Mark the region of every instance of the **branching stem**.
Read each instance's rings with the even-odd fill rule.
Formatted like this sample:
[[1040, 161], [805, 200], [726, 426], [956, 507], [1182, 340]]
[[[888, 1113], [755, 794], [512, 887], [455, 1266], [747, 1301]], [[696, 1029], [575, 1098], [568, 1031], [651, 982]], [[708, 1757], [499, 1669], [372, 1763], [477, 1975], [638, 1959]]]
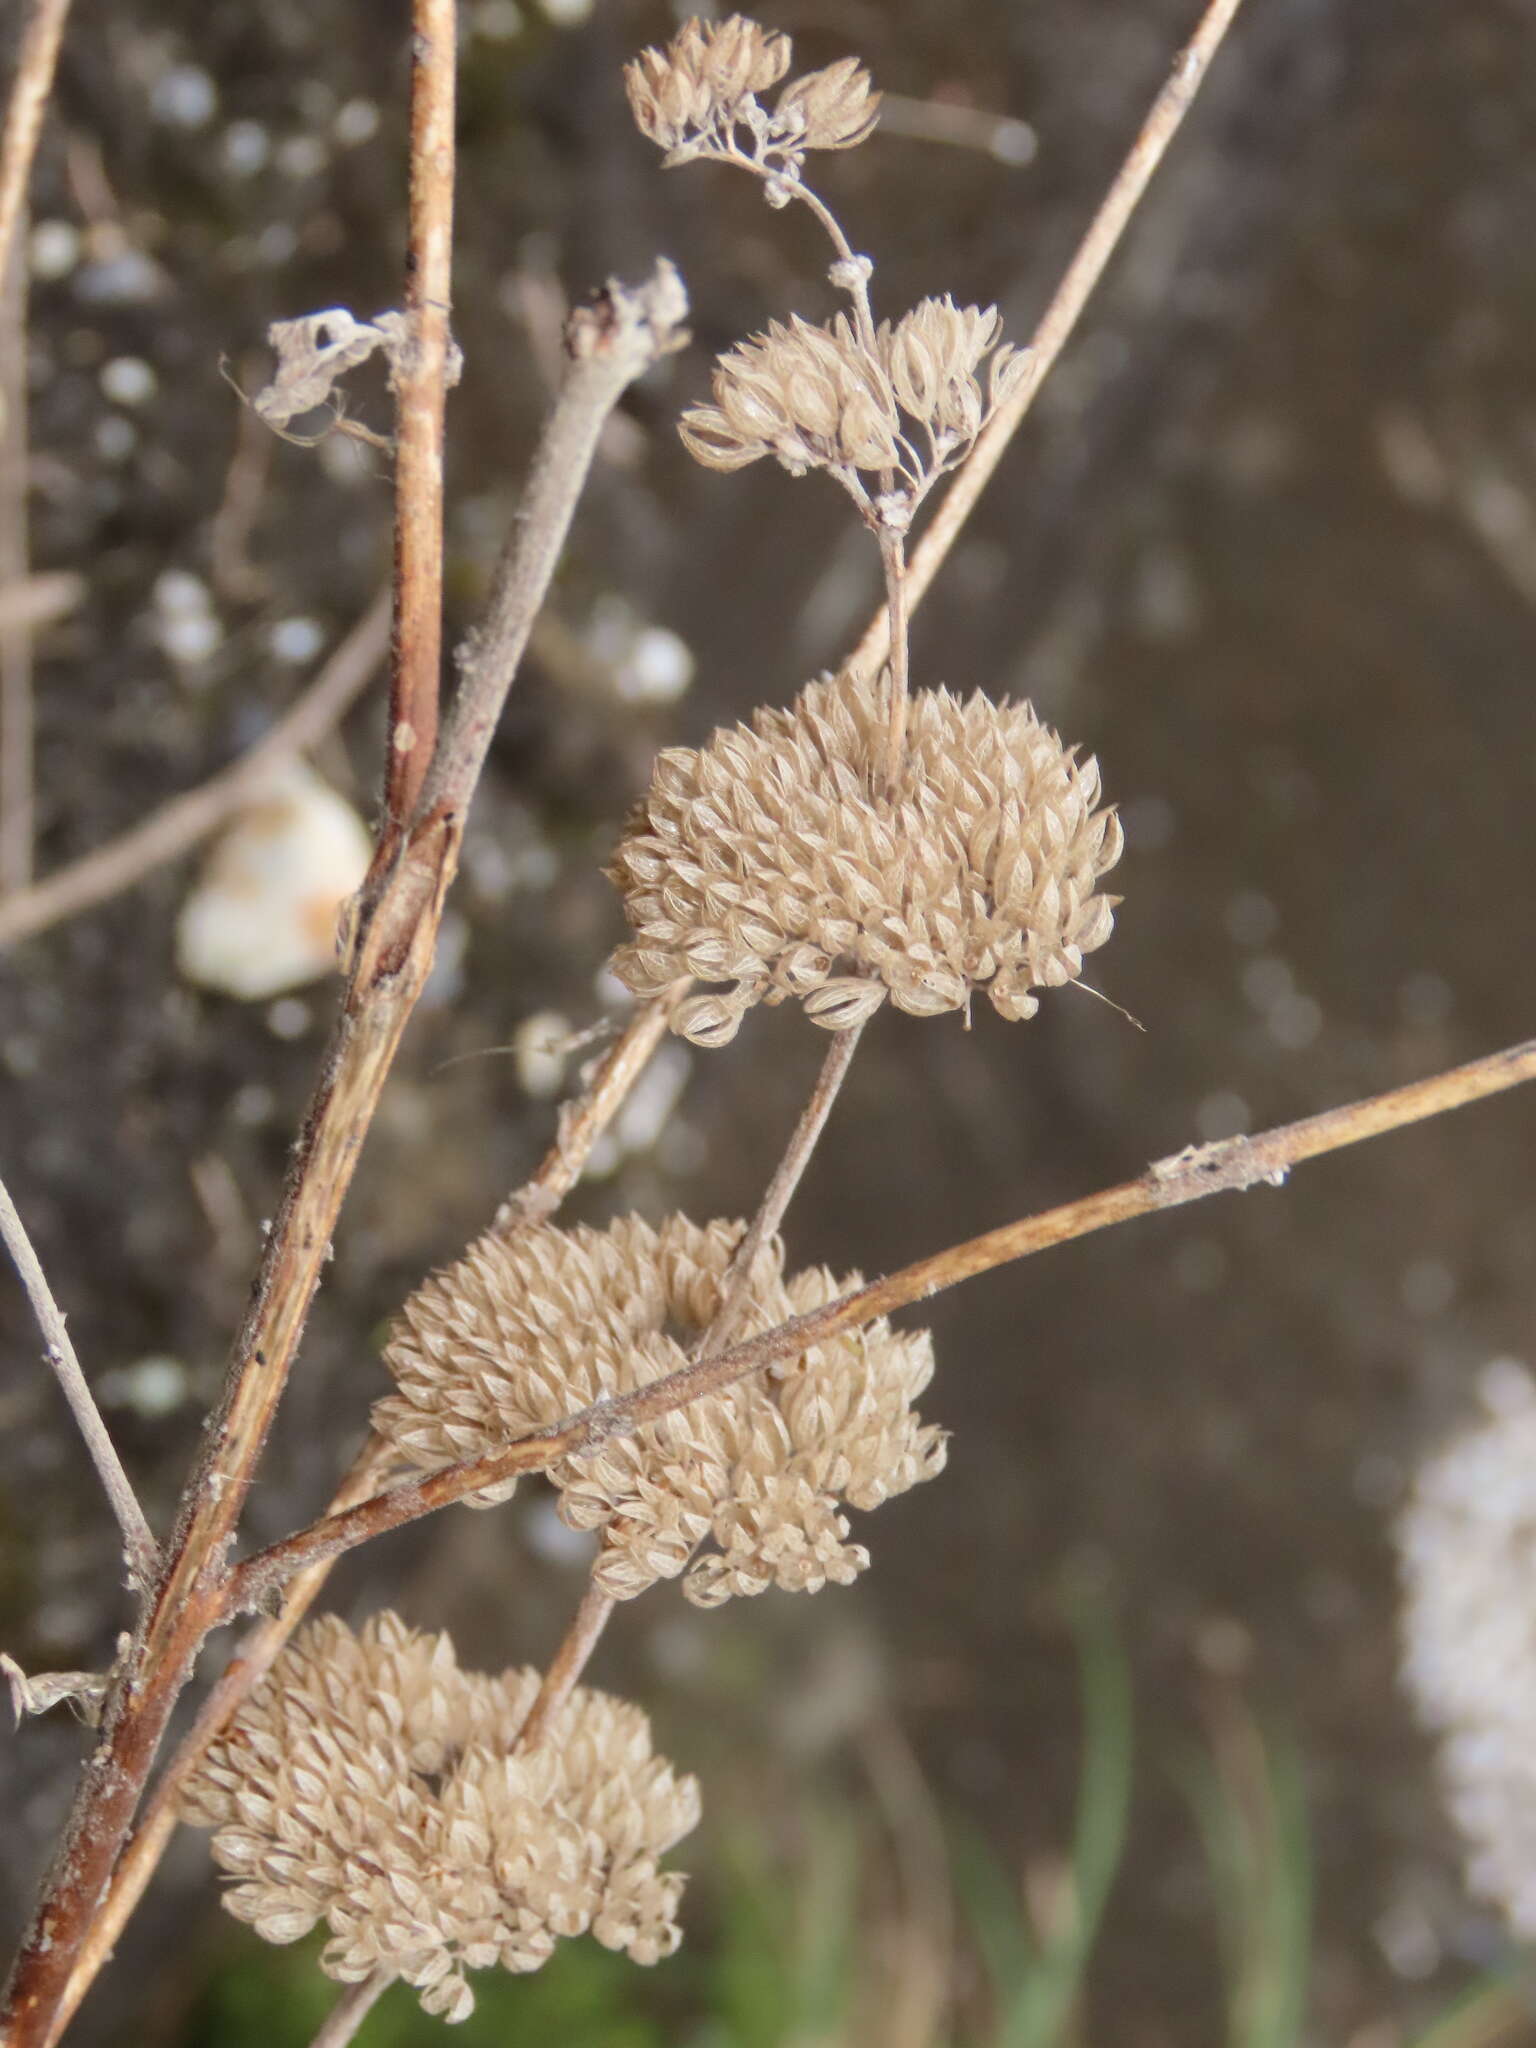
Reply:
[[1536, 1039], [1407, 1086], [1258, 1134], [1197, 1148], [1155, 1164], [1139, 1178], [1023, 1219], [950, 1247], [780, 1326], [495, 1452], [391, 1489], [350, 1513], [327, 1518], [248, 1559], [230, 1576], [229, 1611], [248, 1610], [317, 1557], [335, 1555], [489, 1486], [587, 1454], [615, 1433], [631, 1431], [805, 1349], [994, 1268], [1142, 1215], [1262, 1183], [1277, 1184], [1299, 1163], [1536, 1079]]

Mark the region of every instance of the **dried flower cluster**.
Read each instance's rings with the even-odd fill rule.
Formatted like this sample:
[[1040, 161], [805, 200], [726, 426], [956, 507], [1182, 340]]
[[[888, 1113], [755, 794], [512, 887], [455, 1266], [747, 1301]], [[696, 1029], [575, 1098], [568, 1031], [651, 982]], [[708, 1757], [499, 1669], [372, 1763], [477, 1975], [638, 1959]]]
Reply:
[[385, 1612], [354, 1634], [339, 1618], [323, 1617], [297, 1635], [200, 1764], [183, 1793], [183, 1819], [216, 1829], [213, 1855], [236, 1883], [223, 1894], [226, 1907], [271, 1942], [293, 1942], [323, 1919], [331, 1930], [321, 1968], [340, 1981], [361, 1981], [381, 1965], [419, 1989], [425, 2010], [457, 2022], [474, 2008], [465, 1970], [493, 1967], [529, 1972], [549, 1958], [557, 1938], [590, 1931], [606, 1946], [648, 1964], [676, 1950], [682, 1875], [658, 1872], [657, 1859], [698, 1822], [698, 1785], [652, 1753], [649, 1722], [640, 1708], [595, 1691], [576, 1689], [537, 1748], [520, 1754], [516, 1741], [541, 1683], [531, 1669], [489, 1677], [459, 1670], [448, 1636], [419, 1635]]
[[1472, 1889], [1500, 1906], [1520, 1937], [1536, 1938], [1536, 1383], [1523, 1367], [1501, 1360], [1482, 1375], [1487, 1419], [1455, 1440], [1422, 1467], [1397, 1531], [1404, 1582], [1404, 1678], [1426, 1723], [1441, 1736], [1441, 1769], [1452, 1813], [1470, 1846], [1468, 1873]]
[[1080, 974], [1083, 955], [1109, 938], [1116, 898], [1095, 892], [1098, 880], [1119, 858], [1122, 835], [1113, 809], [1096, 809], [1100, 783], [1094, 760], [1078, 761], [1025, 703], [962, 702], [943, 690], [913, 696], [907, 745], [894, 791], [886, 784], [884, 706], [874, 685], [847, 676], [810, 685], [788, 711], [758, 709], [750, 725], [718, 730], [701, 750], [665, 750], [609, 867], [636, 937], [614, 955], [613, 969], [635, 994], [651, 996], [685, 976], [733, 986], [688, 999], [673, 1014], [673, 1028], [703, 1046], [728, 1042], [750, 1005], [798, 998], [815, 1022], [835, 1031], [862, 1022], [887, 999], [916, 1016], [966, 1009], [979, 988], [1008, 1019], [1034, 1015], [1034, 988], [1060, 986]]
[[[796, 317], [718, 357], [713, 376], [714, 403], [686, 411], [678, 428], [691, 454], [706, 467], [731, 471], [770, 454], [794, 475], [824, 469], [861, 501], [867, 496], [860, 472], [881, 476], [880, 491], [898, 495], [882, 516], [905, 519], [935, 481], [964, 458], [984, 424], [1027, 369], [1028, 358], [999, 343], [1002, 322], [995, 308], [958, 308], [947, 298], [926, 300], [894, 324], [882, 323], [868, 349], [847, 314], [818, 327]], [[978, 373], [988, 365], [986, 394]]]
[[650, 47], [624, 69], [631, 110], [642, 133], [668, 153], [668, 166], [707, 156], [729, 160], [788, 179], [796, 179], [805, 151], [851, 148], [866, 139], [876, 124], [880, 97], [855, 59], [844, 59], [790, 82], [771, 111], [756, 98], [783, 78], [791, 58], [791, 40], [738, 15], [717, 24], [690, 18], [664, 51]]
[[[839, 1499], [865, 1510], [939, 1472], [945, 1459], [942, 1433], [919, 1423], [910, 1406], [932, 1375], [929, 1334], [894, 1332], [883, 1320], [842, 1336], [550, 1470], [567, 1524], [601, 1532], [595, 1579], [606, 1593], [621, 1600], [686, 1572], [683, 1592], [700, 1607], [776, 1585], [795, 1591], [848, 1582], [868, 1563], [867, 1551], [850, 1543]], [[671, 1217], [658, 1229], [630, 1216], [604, 1230], [539, 1228], [482, 1238], [460, 1261], [428, 1280], [405, 1304], [384, 1357], [400, 1391], [374, 1405], [373, 1424], [411, 1463], [431, 1470], [473, 1456], [676, 1370], [714, 1320], [741, 1225]], [[772, 1328], [861, 1283], [817, 1268], [785, 1279], [776, 1242], [757, 1259], [741, 1334]], [[511, 1493], [514, 1482], [476, 1497], [482, 1506]], [[694, 1559], [706, 1540], [717, 1549]]]

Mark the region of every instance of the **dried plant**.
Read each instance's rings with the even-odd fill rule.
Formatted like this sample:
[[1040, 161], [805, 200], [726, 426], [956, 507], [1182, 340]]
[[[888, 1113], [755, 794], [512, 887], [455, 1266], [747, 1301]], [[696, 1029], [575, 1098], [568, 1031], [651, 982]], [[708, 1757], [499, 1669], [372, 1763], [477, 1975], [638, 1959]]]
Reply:
[[[769, 1588], [815, 1591], [827, 1582], [849, 1583], [869, 1562], [836, 1509], [838, 1498], [866, 1510], [943, 1469], [943, 1435], [919, 1425], [910, 1405], [932, 1375], [928, 1333], [897, 1334], [881, 1319], [606, 1444], [595, 1457], [564, 1460], [548, 1469], [569, 1525], [601, 1532], [593, 1580], [613, 1599], [627, 1599], [684, 1572], [683, 1592], [698, 1607]], [[606, 1231], [530, 1229], [509, 1240], [488, 1236], [407, 1300], [384, 1358], [401, 1391], [373, 1406], [374, 1430], [415, 1466], [436, 1471], [557, 1423], [564, 1416], [664, 1379], [687, 1365], [689, 1343], [704, 1339], [717, 1317], [744, 1225], [670, 1218], [657, 1229], [628, 1216]], [[772, 1329], [863, 1284], [818, 1269], [785, 1278], [777, 1241], [760, 1251], [742, 1295], [740, 1322], [751, 1333]], [[472, 1505], [491, 1506], [512, 1494], [515, 1479], [473, 1497]], [[695, 1558], [708, 1539], [718, 1549]]]
[[[396, 572], [383, 816], [371, 870], [347, 917], [346, 991], [219, 1399], [169, 1541], [158, 1547], [98, 1418], [17, 1213], [0, 1200], [0, 1222], [120, 1522], [137, 1613], [110, 1674], [6, 1674], [24, 1709], [72, 1696], [101, 1721], [99, 1741], [11, 1981], [4, 2023], [10, 2048], [56, 2041], [149, 1879], [176, 1811], [213, 1828], [230, 1907], [273, 1941], [329, 1924], [323, 1968], [352, 1986], [320, 2038], [335, 2048], [397, 1977], [447, 2020], [470, 2010], [469, 1969], [538, 1967], [559, 1937], [584, 1931], [646, 1963], [677, 1945], [680, 1880], [657, 1861], [698, 1819], [698, 1788], [653, 1754], [642, 1710], [578, 1686], [614, 1602], [676, 1577], [692, 1602], [850, 1581], [866, 1564], [841, 1508], [868, 1509], [942, 1469], [944, 1436], [911, 1409], [933, 1370], [927, 1333], [892, 1331], [884, 1315], [971, 1274], [1129, 1216], [1280, 1178], [1299, 1160], [1536, 1074], [1531, 1045], [1281, 1130], [1179, 1154], [1132, 1182], [941, 1252], [873, 1284], [815, 1269], [787, 1275], [777, 1230], [874, 1010], [966, 1014], [978, 991], [1006, 1018], [1025, 1019], [1110, 936], [1115, 899], [1099, 887], [1121, 847], [1096, 771], [1022, 705], [909, 687], [908, 616], [1076, 319], [1232, 19], [1238, 0], [1211, 0], [1027, 350], [1003, 343], [997, 312], [936, 298], [877, 322], [873, 270], [806, 176], [808, 158], [865, 142], [880, 102], [856, 57], [792, 78], [790, 38], [741, 18], [691, 23], [626, 70], [633, 115], [670, 164], [723, 164], [756, 177], [770, 206], [805, 205], [826, 232], [846, 310], [820, 326], [792, 316], [724, 353], [680, 433], [701, 464], [725, 472], [764, 457], [837, 480], [879, 545], [885, 607], [846, 667], [695, 750], [665, 752], [611, 864], [634, 935], [614, 964], [644, 1002], [564, 1117], [555, 1151], [484, 1236], [404, 1303], [385, 1356], [396, 1383], [328, 1515], [232, 1565], [227, 1558], [373, 1109], [429, 967], [470, 801], [604, 421], [630, 382], [684, 341], [685, 293], [668, 264], [636, 290], [613, 284], [570, 319], [565, 377], [481, 625], [460, 651], [460, 692], [439, 722], [443, 396], [459, 365], [449, 329], [455, 18], [452, 0], [413, 0], [411, 260], [404, 306], [365, 323], [334, 307], [278, 331], [286, 383], [265, 410], [276, 418], [381, 347], [395, 404]], [[749, 1224], [622, 1219], [606, 1231], [556, 1229], [547, 1221], [668, 1025], [701, 1044], [725, 1044], [752, 1003], [789, 998], [834, 1034], [815, 1091]], [[449, 1644], [382, 1615], [357, 1633], [328, 1618], [288, 1641], [342, 1551], [454, 1501], [490, 1506], [542, 1469], [569, 1524], [599, 1534], [590, 1584], [546, 1673], [463, 1674]], [[265, 1612], [151, 1795], [145, 1789], [172, 1710], [208, 1634], [254, 1607]], [[63, 16], [42, 5], [4, 164], [0, 271]], [[115, 886], [100, 868], [23, 889], [0, 916], [0, 932], [28, 931]], [[137, 872], [208, 824], [154, 819], [113, 857]], [[950, 481], [908, 563], [912, 520], [943, 478]]]
[[918, 1017], [968, 1009], [978, 989], [1008, 1019], [1034, 1015], [1039, 987], [1060, 986], [1081, 974], [1082, 956], [1109, 938], [1116, 898], [1095, 891], [1099, 877], [1119, 859], [1122, 838], [1114, 810], [1097, 809], [1097, 764], [1077, 761], [1027, 706], [925, 691], [914, 697], [906, 750], [894, 786], [881, 774], [885, 729], [872, 690], [857, 675], [809, 685], [788, 713], [764, 710], [695, 751], [670, 750], [659, 756], [653, 782], [611, 864], [636, 938], [611, 963], [635, 994], [655, 997], [683, 977], [734, 984], [724, 992], [693, 996], [671, 1011], [672, 1028], [704, 1046], [728, 1042], [751, 1004], [797, 998], [813, 1021], [835, 1031], [862, 1024], [885, 1000]]
[[458, 2022], [473, 2010], [469, 1969], [536, 1970], [560, 1939], [591, 1931], [601, 1943], [648, 1965], [676, 1950], [682, 1876], [658, 1873], [656, 1861], [698, 1822], [699, 1788], [652, 1753], [648, 1720], [639, 1708], [597, 1692], [575, 1688], [537, 1745], [519, 1746], [541, 1679], [530, 1669], [485, 1678], [459, 1670], [448, 1637], [419, 1635], [385, 1612], [354, 1633], [336, 1617], [322, 1617], [297, 1636], [192, 1773], [180, 1799], [185, 1820], [214, 1830], [214, 1859], [234, 1882], [222, 1895], [227, 1908], [272, 1943], [297, 1941], [323, 1919], [332, 1931], [320, 1967], [342, 1982], [363, 1982], [380, 1970], [417, 1988], [425, 2011]]

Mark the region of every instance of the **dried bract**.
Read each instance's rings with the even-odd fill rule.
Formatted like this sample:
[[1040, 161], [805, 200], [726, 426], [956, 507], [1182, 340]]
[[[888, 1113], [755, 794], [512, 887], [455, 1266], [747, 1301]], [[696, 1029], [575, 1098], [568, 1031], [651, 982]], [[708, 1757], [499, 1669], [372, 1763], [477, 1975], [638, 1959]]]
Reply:
[[957, 699], [945, 690], [914, 693], [898, 784], [890, 789], [883, 690], [847, 676], [810, 684], [789, 710], [759, 709], [749, 725], [718, 730], [700, 750], [665, 750], [610, 865], [635, 937], [612, 960], [619, 978], [638, 995], [653, 995], [685, 975], [734, 986], [690, 999], [673, 1011], [672, 1028], [702, 1044], [725, 1043], [750, 1005], [796, 998], [825, 1029], [848, 1029], [888, 999], [915, 1016], [966, 1009], [978, 989], [1009, 1019], [1034, 1015], [1037, 988], [1059, 986], [1080, 975], [1083, 956], [1110, 937], [1116, 898], [1098, 892], [1098, 880], [1118, 860], [1123, 840], [1114, 810], [1099, 807], [1099, 772], [1042, 725], [1029, 704]]
[[790, 138], [805, 148], [829, 150], [853, 147], [866, 140], [877, 124], [881, 94], [872, 90], [870, 77], [855, 58], [846, 58], [792, 81], [779, 97], [771, 127], [774, 136]]
[[846, 315], [838, 315], [824, 328], [793, 316], [788, 326], [772, 322], [766, 335], [753, 337], [718, 359], [713, 378], [714, 405], [692, 408], [678, 422], [687, 449], [705, 466], [729, 471], [771, 453], [794, 474], [815, 467], [841, 472], [894, 470], [899, 461], [895, 397], [880, 365], [868, 360]]
[[[794, 474], [820, 468], [834, 475], [858, 498], [865, 498], [864, 480], [877, 474], [915, 508], [935, 481], [965, 455], [996, 406], [1008, 396], [1027, 359], [1000, 342], [1001, 319], [995, 308], [958, 308], [947, 298], [925, 300], [893, 325], [884, 323], [866, 350], [851, 319], [841, 314], [822, 327], [793, 316], [787, 326], [776, 322], [717, 359], [712, 384], [714, 404], [689, 409], [678, 425], [688, 451], [706, 467], [730, 471], [770, 454]], [[979, 372], [990, 361], [988, 385], [984, 395]]]
[[847, 58], [790, 83], [770, 114], [756, 98], [784, 77], [791, 55], [790, 38], [739, 15], [717, 23], [690, 18], [664, 50], [650, 47], [625, 68], [626, 89], [637, 126], [677, 164], [702, 155], [742, 163], [762, 173], [796, 178], [807, 149], [847, 149], [866, 139], [876, 125], [880, 98], [857, 59]]
[[626, 91], [637, 126], [651, 140], [669, 152], [746, 116], [746, 100], [778, 82], [788, 67], [791, 51], [790, 39], [739, 15], [718, 24], [690, 18], [664, 51], [651, 46], [625, 68]]
[[1452, 1813], [1470, 1846], [1468, 1877], [1473, 1890], [1502, 1907], [1514, 1931], [1526, 1941], [1536, 1936], [1536, 1630], [1532, 1622], [1536, 1566], [1536, 1385], [1524, 1367], [1502, 1360], [1482, 1375], [1487, 1417], [1422, 1466], [1397, 1532], [1404, 1582], [1404, 1678], [1425, 1722], [1440, 1738], [1442, 1775]]
[[[684, 1595], [703, 1606], [773, 1586], [800, 1591], [853, 1580], [869, 1558], [852, 1544], [838, 1501], [866, 1510], [943, 1468], [944, 1437], [911, 1410], [933, 1370], [927, 1332], [895, 1332], [882, 1320], [852, 1331], [550, 1469], [566, 1523], [600, 1533], [595, 1580], [613, 1598], [630, 1598], [655, 1582], [684, 1575]], [[459, 1262], [428, 1280], [405, 1304], [384, 1355], [399, 1391], [374, 1405], [373, 1426], [414, 1465], [430, 1470], [485, 1452], [681, 1368], [719, 1310], [721, 1287], [743, 1226], [719, 1221], [701, 1227], [678, 1215], [656, 1229], [630, 1216], [603, 1230], [541, 1227], [480, 1239]], [[818, 1268], [785, 1278], [777, 1241], [759, 1254], [741, 1325], [742, 1336], [772, 1328], [862, 1283]], [[511, 1481], [476, 1498], [479, 1506], [512, 1493]], [[695, 1557], [711, 1541], [719, 1553]]]
[[523, 1973], [547, 1961], [557, 1938], [590, 1931], [606, 1946], [649, 1964], [675, 1951], [682, 1934], [675, 1918], [684, 1878], [657, 1870], [657, 1860], [698, 1822], [699, 1788], [652, 1751], [649, 1722], [639, 1707], [588, 1689], [576, 1688], [536, 1748], [522, 1753], [516, 1743], [541, 1683], [532, 1669], [484, 1677], [459, 1670], [448, 1637], [417, 1634], [386, 1612], [355, 1633], [336, 1617], [323, 1617], [298, 1633], [190, 1777], [180, 1803], [184, 1820], [216, 1829], [212, 1852], [234, 1883], [224, 1894], [225, 1906], [273, 1943], [298, 1940], [323, 1919], [331, 1930], [320, 1965], [333, 1979], [360, 1982], [381, 1966], [417, 1988], [426, 2011], [459, 2022], [474, 2008], [465, 1971], [496, 1966]]

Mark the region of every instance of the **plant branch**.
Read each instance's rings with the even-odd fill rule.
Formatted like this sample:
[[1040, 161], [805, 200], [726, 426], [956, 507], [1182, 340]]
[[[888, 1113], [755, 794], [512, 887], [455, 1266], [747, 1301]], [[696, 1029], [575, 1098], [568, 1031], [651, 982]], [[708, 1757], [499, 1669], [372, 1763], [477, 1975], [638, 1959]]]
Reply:
[[[988, 422], [913, 551], [908, 573], [909, 603], [915, 606], [926, 592], [1071, 333], [1197, 92], [1242, 0], [1210, 0], [1193, 37], [1180, 54], [1035, 331], [1018, 385]], [[884, 610], [872, 619], [851, 663], [871, 675], [889, 654], [889, 621]]]
[[[751, 1274], [760, 1250], [778, 1229], [826, 1122], [862, 1035], [863, 1025], [835, 1035], [809, 1099], [753, 1219], [737, 1247], [721, 1285], [719, 1307], [694, 1356], [701, 1360], [724, 1351], [750, 1297]], [[549, 1667], [519, 1739], [519, 1747], [535, 1747], [577, 1683], [616, 1605], [593, 1578], [589, 1581], [569, 1629]]]
[[381, 1964], [370, 1976], [360, 1982], [347, 1987], [312, 2040], [310, 2048], [346, 2048], [377, 2001], [395, 1980], [395, 1973]]
[[684, 345], [687, 302], [680, 277], [671, 264], [660, 260], [647, 284], [629, 291], [612, 283], [589, 304], [575, 309], [566, 324], [568, 369], [559, 404], [537, 452], [524, 501], [493, 579], [485, 619], [458, 650], [459, 685], [448, 726], [426, 782], [421, 807], [423, 818], [460, 811], [476, 782], [541, 601], [561, 551], [575, 502], [593, 457], [602, 426], [624, 389], [651, 363]]
[[720, 1306], [695, 1356], [703, 1360], [717, 1355], [728, 1346], [749, 1300], [752, 1269], [763, 1246], [776, 1233], [804, 1173], [855, 1055], [864, 1025], [834, 1034], [808, 1101], [750, 1225], [736, 1249], [722, 1285]]
[[1139, 1178], [1014, 1222], [948, 1248], [784, 1324], [496, 1451], [391, 1489], [349, 1513], [327, 1518], [244, 1561], [229, 1578], [230, 1612], [249, 1609], [317, 1557], [334, 1555], [492, 1485], [589, 1453], [614, 1434], [628, 1433], [786, 1357], [984, 1272], [1139, 1216], [1263, 1183], [1277, 1185], [1300, 1163], [1536, 1079], [1536, 1040], [1530, 1040], [1425, 1080], [1249, 1137], [1193, 1148], [1155, 1164]]
[[0, 899], [0, 945], [15, 942], [112, 898], [160, 866], [183, 855], [214, 830], [270, 777], [277, 765], [314, 744], [338, 722], [374, 674], [388, 644], [389, 596], [384, 591], [335, 649], [303, 695], [263, 739], [205, 783], [173, 799], [124, 834], [20, 892]]
[[[336, 1560], [327, 1556], [287, 1582], [278, 1612], [261, 1620], [249, 1632], [152, 1791], [82, 1947], [59, 2010], [55, 2038], [61, 2033], [115, 1946], [148, 1885], [173, 1832], [180, 1789], [211, 1743], [222, 1733], [254, 1686], [260, 1682], [321, 1591]], [[670, 998], [640, 1005], [582, 1093], [561, 1108], [561, 1135], [528, 1183], [499, 1209], [496, 1227], [505, 1234], [550, 1216], [579, 1177], [591, 1150], [616, 1113], [665, 1030]], [[331, 1515], [375, 1497], [380, 1477], [395, 1462], [393, 1448], [370, 1434], [327, 1509]]]
[[595, 1579], [589, 1579], [573, 1620], [549, 1666], [540, 1689], [516, 1742], [519, 1749], [536, 1748], [579, 1680], [616, 1604], [613, 1598], [601, 1590]]
[[91, 1394], [60, 1312], [28, 1235], [4, 1183], [0, 1181], [0, 1234], [13, 1260], [45, 1342], [47, 1358], [74, 1415], [122, 1533], [130, 1585], [142, 1594], [153, 1584], [159, 1562], [159, 1550]]
[[412, 0], [411, 161], [409, 236], [404, 298], [409, 340], [392, 373], [396, 403], [394, 620], [380, 863], [392, 861], [411, 820], [437, 743], [441, 664], [444, 411], [448, 381], [454, 167], [456, 0]]
[[[27, 344], [28, 267], [23, 236], [19, 232], [6, 261], [0, 260], [0, 588], [16, 588], [26, 579], [29, 566], [29, 494]], [[0, 900], [26, 886], [33, 876], [35, 816], [35, 717], [32, 628], [24, 617], [0, 622]]]
[[[687, 308], [680, 282], [669, 269], [661, 282], [630, 293], [615, 284], [572, 320], [573, 360], [540, 449], [513, 553], [533, 566], [499, 594], [497, 650], [504, 658], [493, 693], [468, 676], [445, 729], [430, 784], [434, 796], [387, 873], [376, 867], [360, 903], [347, 989], [253, 1289], [253, 1301], [232, 1353], [223, 1400], [210, 1422], [154, 1600], [104, 1712], [100, 1742], [82, 1777], [74, 1809], [13, 1974], [0, 2032], [10, 2048], [35, 2048], [48, 2038], [61, 1993], [127, 1832], [168, 1718], [201, 1640], [228, 1612], [224, 1559], [322, 1270], [339, 1210], [391, 1062], [431, 965], [444, 899], [457, 865], [464, 815], [529, 622], [516, 609], [536, 610], [556, 563], [601, 422], [629, 382], [677, 340], [677, 322]], [[550, 475], [552, 446], [570, 466], [556, 482]], [[441, 61], [452, 61], [452, 43], [437, 46]]]
[[24, 214], [27, 188], [53, 79], [70, 0], [33, 0], [20, 40], [16, 67], [0, 133], [0, 275], [5, 274]]
[[[113, 1873], [110, 1888], [88, 1930], [57, 2012], [53, 2040], [63, 2033], [97, 1974], [108, 1960], [147, 1887], [175, 1829], [181, 1789], [213, 1741], [220, 1736], [251, 1690], [262, 1680], [327, 1581], [335, 1560], [326, 1558], [298, 1574], [283, 1588], [280, 1607], [250, 1627], [228, 1666], [202, 1702], [194, 1722], [147, 1799], [138, 1824]], [[328, 1511], [337, 1512], [372, 1497], [395, 1455], [391, 1446], [371, 1433], [338, 1487]]]
[[498, 1207], [493, 1227], [498, 1235], [511, 1235], [521, 1228], [547, 1220], [578, 1180], [595, 1141], [627, 1097], [666, 1032], [670, 1012], [686, 982], [676, 990], [635, 1007], [620, 1034], [602, 1058], [582, 1092], [559, 1108], [556, 1140], [533, 1177]]
[[882, 523], [876, 530], [886, 588], [886, 615], [890, 696], [886, 772], [888, 784], [893, 796], [898, 787], [904, 755], [909, 699], [909, 646], [905, 549], [903, 534]]

